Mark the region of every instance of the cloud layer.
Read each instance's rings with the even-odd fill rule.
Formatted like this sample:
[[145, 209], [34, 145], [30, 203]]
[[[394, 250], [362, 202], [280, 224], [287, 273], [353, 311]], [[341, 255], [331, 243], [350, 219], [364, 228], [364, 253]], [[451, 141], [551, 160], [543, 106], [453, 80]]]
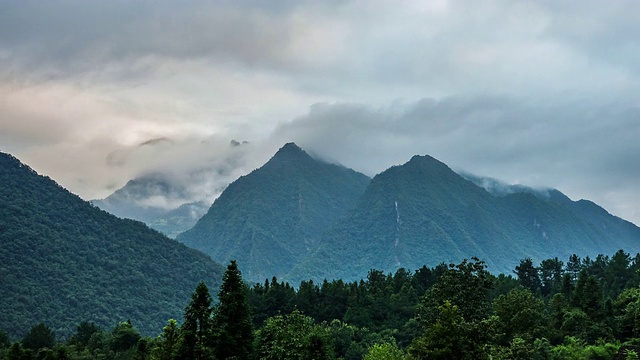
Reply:
[[[640, 4], [634, 1], [601, 2], [513, 1], [293, 1], [90, 1], [56, 0], [47, 2], [10, 0], [0, 3], [0, 150], [12, 153], [85, 198], [104, 197], [130, 179], [155, 171], [169, 171], [196, 191], [230, 181], [260, 165], [284, 142], [295, 141], [322, 157], [335, 160], [372, 175], [415, 154], [431, 154], [455, 168], [514, 182], [557, 187], [574, 198], [591, 198], [614, 213], [640, 224], [640, 185], [633, 184], [639, 175], [640, 97]], [[215, 180], [180, 178], [180, 173], [191, 173], [229, 163], [229, 172]], [[252, 144], [239, 154], [228, 146], [230, 139], [249, 140]]]

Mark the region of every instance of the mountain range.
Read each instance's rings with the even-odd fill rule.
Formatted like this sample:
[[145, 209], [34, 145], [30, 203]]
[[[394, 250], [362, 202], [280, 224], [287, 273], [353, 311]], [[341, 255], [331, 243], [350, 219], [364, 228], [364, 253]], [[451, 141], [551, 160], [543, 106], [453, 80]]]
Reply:
[[205, 255], [161, 234], [138, 221], [120, 219], [92, 205], [66, 190], [49, 178], [40, 175], [11, 155], [0, 153], [0, 288], [1, 328], [12, 337], [19, 338], [35, 324], [43, 321], [60, 336], [70, 336], [81, 321], [94, 322], [104, 329], [110, 329], [119, 321], [131, 320], [134, 326], [144, 335], [156, 335], [169, 318], [180, 319], [192, 292], [200, 281], [205, 281], [213, 288], [221, 283], [223, 268]]
[[484, 260], [492, 272], [511, 273], [520, 260], [529, 257], [536, 261], [552, 257], [566, 258], [574, 253], [583, 256], [612, 253], [619, 249], [634, 252], [640, 251], [640, 228], [611, 214], [588, 200], [573, 201], [556, 189], [537, 190], [523, 186], [510, 186], [486, 179], [456, 173], [445, 164], [429, 156], [415, 156], [405, 164], [392, 167], [371, 179], [352, 170], [315, 159], [293, 143], [284, 146], [262, 167], [230, 184], [193, 228], [178, 236], [178, 240], [208, 254], [221, 263], [235, 258], [245, 268], [248, 280], [258, 281], [273, 276], [296, 283], [304, 279], [340, 278], [350, 280], [362, 278], [371, 268], [390, 272], [402, 267], [413, 270], [425, 265], [434, 266], [442, 262], [457, 262], [474, 256]]
[[[1, 329], [16, 337], [36, 323], [45, 320], [58, 334], [69, 334], [80, 321], [93, 321], [104, 327], [114, 326], [114, 322], [130, 319], [143, 334], [155, 334], [169, 318], [179, 318], [196, 284], [203, 279], [216, 288], [224, 271], [219, 263], [237, 260], [245, 279], [256, 283], [275, 276], [296, 285], [302, 280], [342, 279], [353, 280], [365, 277], [370, 268], [390, 272], [402, 267], [410, 270], [476, 256], [486, 262], [491, 272], [510, 274], [521, 259], [531, 257], [535, 262], [554, 257], [565, 259], [574, 253], [582, 257], [615, 253], [619, 248], [631, 253], [640, 251], [640, 229], [587, 200], [573, 201], [557, 190], [506, 185], [495, 180], [456, 173], [445, 164], [429, 156], [416, 156], [371, 178], [353, 170], [313, 157], [295, 144], [288, 143], [261, 167], [229, 184], [193, 227], [173, 240], [137, 221], [117, 218], [65, 190], [49, 178], [41, 176], [11, 155], [0, 153], [0, 282]], [[126, 210], [128, 199], [135, 199], [137, 190], [147, 199], [166, 190], [162, 177], [147, 177], [140, 183], [133, 181], [126, 187], [130, 194], [120, 193], [121, 207]]]

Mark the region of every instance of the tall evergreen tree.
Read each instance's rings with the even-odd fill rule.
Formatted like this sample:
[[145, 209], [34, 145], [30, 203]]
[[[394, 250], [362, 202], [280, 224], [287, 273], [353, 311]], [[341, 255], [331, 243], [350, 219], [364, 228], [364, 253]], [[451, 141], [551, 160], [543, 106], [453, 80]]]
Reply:
[[181, 340], [176, 357], [179, 359], [210, 359], [210, 346], [212, 337], [212, 321], [211, 317], [212, 311], [211, 305], [213, 300], [205, 283], [200, 282], [197, 287], [188, 306], [185, 308], [184, 321], [181, 328]]
[[180, 335], [178, 329], [177, 321], [174, 319], [169, 319], [167, 325], [163, 328], [163, 332], [159, 335], [157, 339], [156, 346], [153, 353], [153, 359], [158, 360], [170, 360], [174, 359], [176, 351], [178, 340]]
[[218, 360], [231, 359], [248, 359], [252, 351], [253, 333], [251, 316], [247, 298], [247, 288], [243, 282], [241, 273], [237, 266], [236, 261], [232, 260], [228, 266], [223, 278], [223, 282], [218, 295], [219, 302], [214, 315], [215, 339], [214, 352]]

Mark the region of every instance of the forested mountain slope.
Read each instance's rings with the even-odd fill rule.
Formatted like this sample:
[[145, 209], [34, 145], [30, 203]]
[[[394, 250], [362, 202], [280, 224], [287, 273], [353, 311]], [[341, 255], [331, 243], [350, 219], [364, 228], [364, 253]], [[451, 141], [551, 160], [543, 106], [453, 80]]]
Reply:
[[88, 203], [61, 187], [49, 178], [41, 176], [12, 156], [0, 152], [0, 295], [1, 310], [0, 328], [15, 336], [43, 320], [59, 334], [71, 334], [80, 321], [92, 321], [104, 328], [111, 328], [115, 322], [130, 319], [143, 334], [155, 334], [169, 318], [180, 318], [183, 308], [196, 284], [201, 281], [215, 279], [210, 286], [218, 286], [223, 271], [222, 267], [203, 254], [166, 237], [136, 221], [120, 219]]
[[444, 164], [428, 156], [415, 156], [406, 164], [393, 167], [374, 177], [355, 209], [325, 234], [318, 250], [292, 271], [289, 277], [297, 281], [309, 278], [320, 280], [325, 277], [352, 280], [372, 268], [390, 272], [400, 267], [414, 269], [426, 264], [430, 267], [442, 262], [457, 262], [474, 256], [484, 259], [491, 271], [509, 273], [521, 258], [531, 257], [536, 261], [550, 257], [567, 257], [574, 253], [582, 256], [613, 252], [622, 248], [635, 252], [640, 251], [640, 228], [630, 223], [611, 215], [593, 203], [585, 201], [573, 202], [555, 189], [544, 195], [524, 190], [498, 194], [492, 193], [457, 174]]
[[232, 183], [228, 187], [213, 204], [206, 215], [200, 219], [194, 228], [178, 236], [178, 240], [209, 255], [215, 260], [223, 263], [233, 259], [242, 267], [245, 278], [254, 281], [262, 281], [273, 276], [281, 278], [289, 273], [299, 262], [316, 249], [322, 233], [350, 210], [362, 194], [370, 179], [364, 175], [347, 168], [314, 159], [295, 144], [290, 143], [283, 146], [265, 165]]

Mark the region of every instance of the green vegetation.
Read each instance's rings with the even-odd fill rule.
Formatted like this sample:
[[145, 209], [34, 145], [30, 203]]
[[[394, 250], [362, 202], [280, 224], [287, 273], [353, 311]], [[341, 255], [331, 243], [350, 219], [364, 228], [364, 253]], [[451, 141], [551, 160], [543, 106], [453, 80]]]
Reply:
[[224, 269], [204, 255], [162, 235], [139, 222], [119, 219], [91, 205], [70, 193], [48, 178], [38, 175], [30, 168], [9, 155], [0, 153], [0, 307], [2, 311], [0, 327], [13, 338], [25, 336], [30, 327], [43, 320], [58, 337], [68, 337], [73, 333], [76, 325], [84, 321], [92, 322], [101, 328], [109, 328], [122, 321], [131, 320], [143, 335], [155, 334], [168, 318], [178, 318], [190, 293], [199, 281], [206, 280], [212, 285], [218, 286]]
[[492, 273], [505, 273], [513, 270], [519, 259], [530, 257], [535, 263], [554, 256], [565, 258], [574, 253], [583, 256], [614, 252], [621, 248], [636, 252], [640, 250], [640, 229], [632, 224], [609, 214], [597, 205], [583, 200], [574, 202], [556, 190], [537, 191], [514, 187], [514, 192], [500, 196], [493, 194], [465, 179], [437, 160], [428, 156], [414, 156], [408, 163], [385, 170], [373, 178], [355, 208], [325, 233], [318, 249], [296, 267], [287, 278], [296, 282], [306, 279], [332, 279], [355, 280], [372, 268], [394, 273], [399, 268], [417, 268], [423, 265], [434, 266], [441, 262], [458, 262], [474, 256], [484, 259]]
[[[371, 269], [366, 279], [349, 283], [339, 280], [317, 284], [312, 281], [303, 281], [297, 289], [275, 279], [250, 286], [245, 283], [235, 261], [228, 264], [215, 304], [205, 283], [198, 284], [184, 312], [182, 324], [171, 318], [156, 338], [142, 337], [131, 321], [120, 322], [108, 332], [91, 323], [82, 322], [68, 341], [56, 341], [54, 332], [43, 323], [33, 326], [21, 340], [12, 342], [5, 335], [0, 344], [0, 359], [320, 359], [369, 360], [466, 359], [636, 359], [640, 350], [640, 328], [637, 324], [640, 300], [640, 254], [632, 259], [629, 254], [619, 251], [611, 257], [600, 255], [595, 260], [571, 256], [566, 264], [556, 258], [544, 260], [537, 266], [525, 258], [513, 273], [521, 276], [495, 276], [487, 272], [485, 264], [477, 259], [465, 260], [458, 264], [441, 264], [433, 268], [423, 267], [412, 273], [401, 269], [390, 275]], [[560, 268], [546, 281], [554, 285], [545, 294], [544, 268], [550, 264]]]
[[484, 259], [490, 272], [503, 273], [513, 270], [519, 259], [529, 257], [534, 263], [553, 256], [565, 258], [574, 253], [582, 256], [613, 252], [621, 248], [636, 252], [640, 250], [640, 228], [610, 214], [595, 204], [584, 200], [574, 202], [557, 190], [536, 190], [520, 186], [491, 192], [471, 181], [464, 178], [439, 161], [428, 156], [415, 156], [405, 164], [393, 167], [377, 175], [371, 180], [351, 170], [313, 159], [294, 144], [287, 144], [262, 167], [230, 184], [194, 228], [178, 236], [178, 240], [208, 254], [221, 264], [235, 258], [249, 280], [257, 281], [274, 276], [293, 283], [308, 279], [331, 279], [356, 280], [372, 268], [392, 273], [401, 268], [417, 268], [423, 265], [434, 266], [442, 262], [458, 262], [473, 255]]
[[208, 213], [202, 217], [192, 229], [178, 236], [178, 240], [211, 256], [213, 260], [224, 263], [234, 259], [242, 268], [246, 279], [257, 281], [273, 276], [285, 279], [293, 267], [297, 265], [318, 246], [321, 234], [354, 206], [358, 198], [363, 192], [370, 179], [364, 175], [343, 167], [316, 160], [291, 142], [285, 145], [262, 167], [230, 184], [210, 208]]

